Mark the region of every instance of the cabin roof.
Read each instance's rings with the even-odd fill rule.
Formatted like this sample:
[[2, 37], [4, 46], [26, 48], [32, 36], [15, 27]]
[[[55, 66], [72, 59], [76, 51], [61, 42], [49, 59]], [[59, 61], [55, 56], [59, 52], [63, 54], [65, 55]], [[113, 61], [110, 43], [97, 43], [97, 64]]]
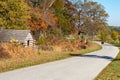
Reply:
[[22, 43], [23, 41], [24, 43], [24, 41], [29, 33], [30, 33], [30, 30], [11, 30], [13, 29], [9, 30], [5, 29], [5, 30], [0, 31], [0, 41], [7, 41], [8, 42], [13, 38], [17, 40]]

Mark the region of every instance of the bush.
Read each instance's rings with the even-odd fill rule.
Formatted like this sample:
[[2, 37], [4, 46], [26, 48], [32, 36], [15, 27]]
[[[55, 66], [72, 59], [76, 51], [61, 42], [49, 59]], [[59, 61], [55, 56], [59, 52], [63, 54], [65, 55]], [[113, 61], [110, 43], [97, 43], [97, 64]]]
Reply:
[[118, 32], [117, 31], [113, 31], [111, 35], [111, 37], [115, 42], [118, 38]]
[[86, 49], [88, 45], [86, 44], [88, 43], [80, 42], [78, 46], [79, 48]]
[[8, 52], [6, 52], [4, 48], [0, 45], [0, 58], [9, 58], [10, 56]]
[[37, 40], [36, 45], [46, 44], [46, 39], [44, 35], [42, 34], [41, 34], [38, 41]]
[[40, 55], [41, 55], [41, 53], [38, 49], [37, 54]]

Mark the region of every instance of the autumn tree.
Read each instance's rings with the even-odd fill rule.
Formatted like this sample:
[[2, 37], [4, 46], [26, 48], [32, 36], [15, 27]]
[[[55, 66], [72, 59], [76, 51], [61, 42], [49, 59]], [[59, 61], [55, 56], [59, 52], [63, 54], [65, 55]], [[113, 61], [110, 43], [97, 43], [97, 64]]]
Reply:
[[26, 4], [27, 2], [28, 4], [31, 8], [30, 10], [30, 14], [31, 18], [30, 17], [28, 24], [29, 22], [30, 31], [31, 29], [32, 33], [36, 36], [36, 39], [38, 39], [40, 35], [41, 34], [45, 34], [43, 35], [48, 34], [46, 36], [50, 35], [49, 34], [50, 28], [51, 30], [55, 28], [57, 21], [57, 17], [56, 17], [51, 9], [51, 7], [54, 2], [54, 0], [26, 0]]
[[27, 21], [30, 17], [29, 14], [28, 10], [29, 12], [29, 7], [27, 5], [24, 1], [25, 0], [1, 0], [0, 3], [0, 26], [8, 29], [27, 29], [28, 26]]
[[[34, 20], [33, 18], [39, 18], [40, 21], [34, 21], [40, 24], [39, 25], [38, 27], [37, 25], [37, 29], [39, 26], [39, 30], [42, 26], [40, 25], [42, 20], [42, 24], [43, 22], [47, 25], [44, 25], [44, 29], [46, 26], [46, 30], [48, 26], [50, 26], [54, 27], [56, 25], [57, 19], [54, 15], [51, 9], [50, 8], [54, 2], [56, 0], [28, 0], [26, 1], [29, 5], [30, 7], [31, 5], [31, 14], [32, 18], [30, 18]], [[36, 15], [38, 17], [33, 17]], [[36, 28], [35, 26], [34, 31]], [[32, 28], [34, 27], [33, 25]], [[35, 5], [37, 6], [34, 6]]]
[[65, 0], [65, 7], [66, 11], [67, 19], [69, 19], [71, 28], [73, 33], [74, 32], [76, 31], [76, 22], [78, 19], [78, 12], [76, 8], [76, 5], [69, 1], [70, 0]]
[[118, 38], [118, 32], [116, 31], [112, 31], [111, 36], [111, 37], [115, 42]]
[[67, 13], [67, 9], [65, 5], [65, 1], [63, 0], [57, 0], [54, 4], [53, 9], [54, 7], [55, 15], [57, 16], [58, 20], [58, 27], [60, 30], [61, 34], [66, 35], [71, 33], [71, 28], [72, 30], [71, 25], [70, 18], [68, 14]]
[[[26, 0], [26, 2], [30, 5], [31, 5], [31, 7], [36, 8], [38, 8], [40, 13], [42, 17], [41, 16], [42, 20], [43, 20], [48, 24], [52, 26], [55, 26], [56, 25], [55, 21], [56, 19], [51, 9], [52, 5], [54, 4], [56, 0]], [[52, 19], [51, 20], [51, 18], [52, 18]], [[31, 4], [30, 4], [30, 3], [31, 3]]]
[[47, 23], [40, 18], [42, 17], [39, 11], [39, 8], [32, 8], [30, 13], [31, 19], [30, 17], [29, 22], [30, 30], [33, 31], [45, 31], [46, 30], [48, 25], [47, 24]]
[[[33, 31], [38, 30], [44, 32], [42, 31], [51, 32], [52, 29], [52, 33], [55, 32], [55, 33], [58, 32], [65, 34], [70, 34], [71, 32], [71, 22], [72, 18], [67, 14], [70, 12], [68, 8], [69, 8], [70, 5], [67, 7], [65, 3], [67, 2], [65, 1], [69, 2], [66, 0], [26, 0], [26, 1], [29, 5], [30, 7], [31, 5], [31, 18], [29, 23], [30, 25], [30, 29]], [[41, 21], [44, 22], [45, 25], [43, 26], [41, 26]], [[36, 16], [38, 17], [35, 17]]]
[[90, 35], [93, 35], [97, 33], [99, 29], [103, 29], [101, 30], [106, 29], [107, 31], [108, 28], [107, 27], [106, 20], [108, 16], [108, 15], [104, 9], [104, 7], [100, 4], [96, 2], [92, 2], [88, 1], [82, 2], [82, 0], [76, 0], [74, 1], [78, 1], [76, 5], [76, 7], [78, 11], [78, 20], [76, 21], [78, 32], [84, 31], [86, 33]]

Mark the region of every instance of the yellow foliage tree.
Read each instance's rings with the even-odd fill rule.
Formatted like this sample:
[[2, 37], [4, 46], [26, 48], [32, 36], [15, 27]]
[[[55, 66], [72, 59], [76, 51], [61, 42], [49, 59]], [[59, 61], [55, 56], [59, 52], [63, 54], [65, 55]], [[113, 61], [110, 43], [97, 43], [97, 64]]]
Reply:
[[26, 29], [27, 27], [27, 20], [30, 18], [29, 13], [29, 8], [25, 2], [23, 1], [25, 0], [0, 0], [0, 26], [1, 26], [8, 29]]
[[118, 38], [118, 32], [116, 31], [112, 31], [111, 36], [111, 37], [115, 42]]

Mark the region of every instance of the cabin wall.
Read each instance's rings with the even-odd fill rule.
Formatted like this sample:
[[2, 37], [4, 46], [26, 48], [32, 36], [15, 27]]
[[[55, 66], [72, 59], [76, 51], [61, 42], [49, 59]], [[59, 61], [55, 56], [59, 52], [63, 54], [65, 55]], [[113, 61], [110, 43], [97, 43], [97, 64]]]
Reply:
[[34, 40], [31, 34], [32, 33], [29, 33], [26, 38], [24, 42], [24, 45], [27, 46], [34, 46]]

